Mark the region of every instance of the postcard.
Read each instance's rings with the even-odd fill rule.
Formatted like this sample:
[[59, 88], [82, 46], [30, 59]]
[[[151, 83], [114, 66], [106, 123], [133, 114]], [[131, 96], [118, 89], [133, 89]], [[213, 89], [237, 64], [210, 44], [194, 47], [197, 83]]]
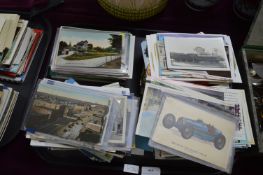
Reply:
[[[66, 26], [61, 26], [57, 31], [56, 35], [54, 48], [52, 54], [52, 62], [51, 67], [52, 73], [52, 77], [63, 79], [71, 77], [74, 75], [74, 78], [80, 79], [88, 79], [86, 74], [97, 76], [90, 79], [105, 77], [111, 77], [121, 79], [128, 79], [132, 78], [133, 72], [135, 37], [128, 32], [116, 31], [105, 31], [72, 27]], [[83, 44], [85, 45], [82, 48], [79, 46]]]
[[19, 20], [16, 30], [16, 31], [12, 46], [8, 51], [5, 56], [3, 60], [2, 59], [2, 64], [9, 65], [10, 65], [14, 57], [17, 53], [17, 51], [21, 43], [21, 41], [24, 36], [24, 34], [26, 30], [28, 23], [28, 21], [26, 20]]
[[[0, 111], [1, 111], [5, 110], [3, 109], [4, 107], [4, 103], [5, 105], [4, 101], [5, 102], [4, 96], [4, 92], [2, 88], [4, 88], [0, 85], [1, 88], [0, 93]], [[2, 112], [0, 112], [0, 120], [2, 116]]]
[[8, 109], [8, 104], [12, 94], [12, 90], [13, 92], [12, 88], [10, 88], [5, 86], [1, 87], [3, 88], [1, 92], [1, 96], [0, 107], [0, 119], [1, 121], [3, 116], [4, 118], [4, 114], [7, 107]]
[[165, 48], [167, 60], [167, 64], [168, 68], [173, 69], [182, 69], [205, 70], [223, 70], [225, 71], [230, 70], [228, 61], [224, 45], [223, 38], [196, 38], [168, 37], [164, 37]]
[[191, 88], [202, 93], [207, 94], [214, 97], [218, 99], [224, 100], [225, 104], [229, 106], [229, 113], [232, 113], [234, 116], [238, 121], [238, 126], [236, 130], [235, 137], [235, 143], [239, 144], [241, 142], [246, 143], [247, 141], [246, 126], [245, 128], [244, 118], [247, 117], [243, 111], [244, 111], [246, 107], [244, 106], [242, 101], [243, 101], [241, 94], [240, 94], [242, 90], [232, 89], [218, 90], [220, 89], [209, 89]]
[[75, 28], [66, 27], [62, 27], [59, 34], [58, 39], [58, 48], [57, 53], [55, 57], [55, 64], [58, 66], [74, 66], [94, 68], [113, 69], [120, 69], [121, 67], [122, 58], [124, 57], [124, 41], [125, 37], [124, 33], [116, 32], [109, 32], [94, 30]]
[[139, 113], [139, 118], [136, 130], [136, 134], [141, 136], [148, 137], [150, 136], [152, 128], [153, 128], [156, 115], [160, 106], [161, 98], [161, 92], [160, 88], [154, 87], [154, 84], [152, 88], [151, 86], [153, 85], [149, 84], [146, 84], [143, 99], [141, 106], [140, 115]]
[[161, 81], [155, 81], [157, 82], [163, 85], [164, 86], [162, 86], [155, 84], [150, 84], [148, 83], [146, 84], [144, 94], [140, 112], [138, 119], [138, 122], [136, 130], [136, 135], [144, 136], [145, 137], [149, 137], [151, 133], [153, 127], [157, 112], [158, 112], [161, 102], [162, 93], [164, 92], [168, 92], [174, 94], [182, 95], [187, 96], [194, 98], [196, 98], [204, 101], [209, 100], [217, 104], [223, 105], [224, 101], [215, 98], [205, 94], [192, 90], [186, 87], [175, 85], [177, 84]]
[[30, 146], [41, 147], [47, 147], [51, 148], [49, 147], [55, 148], [70, 149], [70, 150], [75, 149], [77, 148], [70, 146], [61, 144], [53, 143], [42, 141], [31, 139], [30, 144]]
[[0, 33], [0, 51], [1, 53], [6, 52], [12, 47], [12, 43], [15, 36], [15, 34], [19, 19], [20, 16], [16, 14], [3, 14], [2, 12], [1, 17], [4, 18], [5, 18], [5, 22]]
[[[3, 86], [0, 85], [0, 105], [2, 103], [3, 91]], [[1, 108], [0, 107], [0, 109], [1, 109]]]
[[15, 106], [18, 96], [19, 93], [18, 92], [13, 90], [11, 95], [9, 99], [8, 100], [8, 104], [3, 114], [2, 118], [0, 122], [0, 141], [3, 137], [9, 122]]
[[4, 25], [6, 19], [5, 18], [0, 16], [0, 33]]
[[0, 55], [1, 53], [0, 58], [1, 61], [2, 59], [7, 51], [8, 51], [8, 48], [6, 48], [5, 41], [7, 40], [7, 36], [6, 32], [7, 33], [9, 28], [11, 25], [11, 20], [6, 19], [3, 27], [2, 28], [1, 32], [0, 33]]
[[126, 133], [126, 129], [128, 129], [126, 125], [127, 125], [127, 97], [117, 97], [117, 100], [120, 105], [120, 108], [118, 114], [116, 115], [115, 120], [113, 125], [112, 134], [110, 138], [109, 143], [114, 143], [123, 144], [125, 143]]
[[158, 69], [159, 71], [157, 60], [157, 55], [155, 53], [155, 44], [157, 40], [156, 41], [156, 36], [152, 34], [153, 35], [147, 35], [146, 37], [148, 53], [149, 58], [150, 70], [149, 68], [150, 72], [150, 75], [148, 75], [149, 79], [154, 79], [152, 78], [158, 77], [159, 74]]
[[191, 86], [193, 87], [188, 87], [190, 88], [205, 94], [207, 94], [214, 97], [218, 99], [224, 100], [226, 105], [232, 106], [232, 111], [234, 115], [238, 120], [238, 126], [235, 135], [235, 146], [239, 147], [239, 145], [243, 146], [249, 144], [255, 144], [251, 128], [251, 122], [250, 124], [248, 109], [246, 101], [245, 94], [244, 90], [240, 89], [233, 89], [215, 88], [213, 89], [199, 86], [199, 87]]
[[164, 69], [167, 69], [167, 63], [165, 50], [165, 46], [163, 42], [157, 42], [156, 44], [156, 48], [158, 55], [159, 65], [160, 73], [161, 75], [161, 71]]
[[[221, 87], [209, 87], [191, 84], [192, 83], [178, 82], [173, 82], [166, 80], [168, 81], [160, 81], [160, 83], [164, 84], [171, 87], [175, 85], [187, 88], [185, 90], [189, 88], [192, 90], [188, 92], [188, 94], [201, 93], [202, 97], [198, 97], [201, 100], [208, 100], [214, 103], [216, 103], [220, 105], [225, 105], [229, 107], [227, 108], [221, 109], [235, 116], [232, 116], [238, 120], [238, 126], [235, 135], [235, 147], [241, 144], [242, 145], [247, 144], [246, 142], [250, 139], [252, 144], [253, 142], [253, 135], [249, 134], [252, 131], [248, 128], [250, 125], [250, 123], [246, 124], [245, 119], [249, 118], [249, 114], [248, 114], [246, 101], [242, 97], [242, 93], [244, 93], [244, 90], [233, 89], [229, 89]], [[202, 98], [206, 96], [203, 95], [207, 95], [211, 98]], [[198, 96], [192, 96], [192, 97], [196, 97]]]
[[[13, 65], [19, 65], [22, 59], [26, 53], [27, 48], [32, 44], [33, 39], [32, 41], [31, 39], [33, 34], [33, 33], [32, 29], [28, 27], [27, 29], [26, 27], [26, 31], [22, 39], [21, 44], [19, 47], [19, 49], [16, 54], [12, 62]], [[31, 43], [30, 45], [30, 40], [31, 42]]]
[[[179, 155], [186, 158], [192, 157], [190, 159], [200, 163], [207, 164], [218, 167], [223, 170], [227, 171], [230, 164], [233, 153], [233, 139], [236, 127], [236, 122], [230, 118], [225, 118], [228, 114], [211, 106], [210, 101], [204, 102], [197, 99], [190, 98], [177, 95], [164, 95], [162, 102], [162, 107], [160, 108], [158, 120], [152, 134], [151, 141], [165, 148], [166, 149], [162, 150], [175, 155]], [[150, 145], [154, 147], [154, 144]]]
[[146, 68], [146, 70], [149, 65], [149, 57], [148, 52], [147, 43], [148, 42], [145, 41], [141, 42], [141, 46], [143, 57], [145, 68]]
[[48, 134], [66, 139], [79, 141], [91, 143], [100, 143], [102, 137], [105, 131], [104, 130], [109, 112], [111, 102], [110, 98], [100, 95], [95, 94], [93, 91], [86, 90], [86, 93], [82, 93], [77, 87], [68, 88], [67, 86], [56, 85], [56, 83], [50, 80], [50, 84], [40, 83], [38, 90], [34, 98], [33, 104], [27, 122], [26, 127], [42, 133]]
[[240, 92], [241, 97], [240, 101], [244, 104], [242, 104], [242, 109], [244, 118], [244, 122], [246, 131], [247, 137], [249, 144], [253, 145], [255, 144], [255, 140], [254, 140], [252, 128], [251, 123], [250, 117], [249, 113], [248, 108], [246, 97], [245, 91], [243, 90], [239, 90]]

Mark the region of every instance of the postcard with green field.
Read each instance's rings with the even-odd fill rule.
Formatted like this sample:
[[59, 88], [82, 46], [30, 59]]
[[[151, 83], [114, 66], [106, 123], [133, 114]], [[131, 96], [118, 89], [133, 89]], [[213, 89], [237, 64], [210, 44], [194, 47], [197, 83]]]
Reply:
[[124, 50], [124, 40], [125, 36], [124, 33], [118, 32], [112, 32], [95, 30], [85, 29], [78, 28], [62, 27], [60, 31], [58, 39], [57, 52], [55, 59], [55, 64], [58, 66], [72, 66], [94, 68], [117, 69], [121, 69], [121, 61], [123, 56]]

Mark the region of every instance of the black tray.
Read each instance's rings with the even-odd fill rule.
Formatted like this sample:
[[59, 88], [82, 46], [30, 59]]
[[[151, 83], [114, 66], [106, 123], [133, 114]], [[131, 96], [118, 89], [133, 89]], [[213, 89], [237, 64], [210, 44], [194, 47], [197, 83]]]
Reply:
[[10, 87], [19, 92], [19, 95], [15, 107], [4, 135], [0, 143], [0, 147], [4, 146], [14, 139], [21, 129], [28, 106], [37, 82], [38, 77], [42, 64], [44, 60], [46, 51], [51, 37], [51, 27], [48, 21], [40, 16], [41, 17], [35, 17], [31, 18], [26, 14], [22, 14], [21, 18], [29, 20], [29, 26], [33, 28], [42, 29], [43, 31], [43, 35], [38, 47], [26, 78], [23, 83], [17, 83], [5, 81], [0, 82]]
[[[260, 59], [256, 59], [257, 54], [258, 55], [262, 55], [263, 53], [263, 47], [257, 39], [258, 35], [261, 35], [262, 31], [262, 26], [263, 22], [260, 18], [260, 13], [262, 17], [263, 7], [263, 1], [261, 1], [260, 5], [259, 5], [257, 14], [255, 16], [246, 39], [244, 43], [243, 49], [241, 50], [241, 54], [245, 61], [251, 66], [251, 63], [256, 62], [254, 63], [261, 62]], [[248, 83], [251, 96], [252, 99], [251, 104], [254, 115], [251, 115], [251, 121], [253, 125], [255, 137], [257, 138], [257, 141], [259, 152], [263, 153], [263, 129], [262, 122], [258, 116], [255, 101], [253, 100], [254, 96], [254, 91], [255, 93], [256, 89], [252, 84], [252, 78], [251, 78], [248, 73], [247, 78], [248, 76]]]
[[[259, 118], [257, 113], [256, 106], [254, 99], [254, 90], [252, 85], [252, 81], [249, 75], [249, 73], [247, 76], [248, 80], [248, 84], [250, 93], [249, 94], [251, 97], [251, 105], [252, 109], [250, 110], [253, 110], [253, 114], [249, 115], [251, 116], [251, 123], [253, 126], [254, 132], [254, 136], [256, 139], [258, 147], [259, 152], [263, 153], [263, 128], [262, 124], [260, 124]], [[246, 49], [242, 49], [241, 53], [244, 58], [245, 61], [250, 60], [249, 55], [247, 53], [247, 49], [245, 48]]]
[[[92, 168], [112, 170], [113, 171], [122, 171], [125, 163], [138, 165], [143, 166], [156, 166], [161, 168], [162, 174], [194, 174], [221, 174], [222, 172], [181, 158], [179, 158], [176, 160], [155, 160], [153, 153], [149, 152], [145, 152], [145, 156], [126, 156], [124, 159], [114, 158], [111, 163], [102, 163], [94, 162], [90, 160], [84, 155], [79, 151], [75, 151], [51, 150], [47, 148], [39, 148], [35, 148], [35, 150], [40, 157], [49, 163], [58, 165], [83, 166]], [[87, 28], [92, 28], [102, 30], [109, 30], [128, 31], [132, 33], [136, 36], [135, 45], [135, 55], [134, 66], [133, 79], [126, 81], [121, 81], [120, 83], [131, 89], [131, 92], [135, 93], [136, 96], [142, 97], [144, 83], [141, 81], [143, 74], [144, 66], [141, 48], [140, 43], [145, 39], [145, 35], [152, 33], [161, 32], [156, 30], [138, 29], [134, 29], [120, 28], [116, 29], [116, 27], [109, 28], [109, 26], [85, 26], [77, 24], [72, 24], [71, 26]], [[253, 99], [251, 95], [251, 90], [248, 81], [248, 72], [247, 63], [241, 55], [237, 60], [243, 82], [242, 84], [232, 84], [232, 87], [238, 89], [245, 89], [246, 93], [247, 100], [249, 112], [250, 116], [254, 116], [253, 103]], [[257, 147], [253, 146], [247, 150], [237, 150], [236, 157], [240, 158], [248, 156], [257, 155]], [[47, 76], [48, 65], [44, 65], [43, 69]], [[50, 49], [53, 49], [52, 44]]]

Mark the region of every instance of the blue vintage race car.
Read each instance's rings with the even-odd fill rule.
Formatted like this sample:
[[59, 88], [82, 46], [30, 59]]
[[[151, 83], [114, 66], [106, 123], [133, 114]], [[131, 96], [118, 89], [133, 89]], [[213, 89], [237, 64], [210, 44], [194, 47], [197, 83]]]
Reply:
[[221, 150], [225, 145], [226, 139], [225, 137], [220, 130], [217, 129], [213, 126], [209, 124], [204, 123], [202, 120], [193, 120], [185, 117], [181, 117], [176, 120], [175, 116], [169, 113], [164, 116], [162, 123], [163, 121], [163, 126], [168, 129], [175, 127], [178, 129], [184, 139], [189, 139], [193, 136], [205, 141], [213, 142], [216, 149]]

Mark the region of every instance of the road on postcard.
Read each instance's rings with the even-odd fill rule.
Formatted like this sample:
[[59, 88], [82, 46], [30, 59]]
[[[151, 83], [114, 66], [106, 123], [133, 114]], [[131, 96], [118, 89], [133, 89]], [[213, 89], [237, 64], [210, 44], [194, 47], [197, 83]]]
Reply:
[[107, 63], [108, 62], [114, 61], [116, 59], [121, 57], [121, 55], [107, 56], [100, 57], [91, 59], [81, 60], [65, 60], [64, 58], [73, 54], [71, 51], [68, 55], [62, 55], [58, 56], [57, 63], [59, 65], [76, 65], [82, 67], [98, 67], [103, 65]]

